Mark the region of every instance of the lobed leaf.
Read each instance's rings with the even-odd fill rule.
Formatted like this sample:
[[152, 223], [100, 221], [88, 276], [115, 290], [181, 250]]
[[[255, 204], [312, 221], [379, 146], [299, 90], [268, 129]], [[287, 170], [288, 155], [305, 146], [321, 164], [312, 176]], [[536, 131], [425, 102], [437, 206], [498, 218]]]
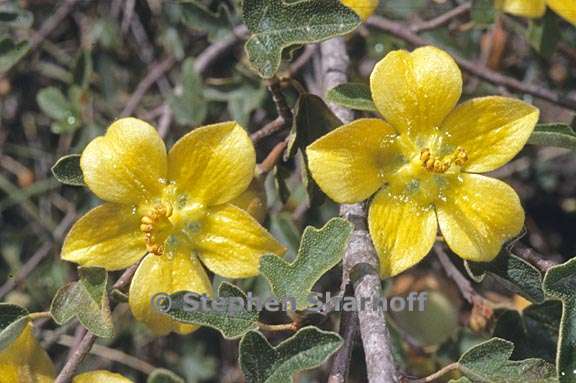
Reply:
[[316, 367], [323, 363], [335, 352], [340, 348], [343, 342], [341, 337], [336, 333], [319, 330], [318, 328], [311, 326], [300, 330], [295, 334], [274, 348], [261, 333], [254, 331], [249, 332], [241, 339], [239, 352], [240, 364], [247, 383], [292, 383], [292, 375], [299, 371]]
[[246, 43], [245, 47], [249, 61], [255, 70], [264, 78], [271, 78], [279, 69], [283, 50], [293, 45], [317, 42], [348, 33], [354, 30], [360, 23], [360, 19], [353, 11], [341, 4], [339, 0], [303, 0], [289, 3], [283, 0], [243, 0], [242, 10], [244, 21], [252, 35]]
[[564, 383], [573, 382], [576, 369], [576, 352], [574, 352], [574, 346], [576, 343], [576, 257], [563, 264], [555, 266], [549, 269], [544, 277], [543, 287], [546, 294], [562, 301], [562, 315], [560, 325], [558, 351], [556, 365], [560, 383]]
[[291, 263], [273, 255], [266, 255], [261, 258], [260, 265], [260, 272], [268, 281], [275, 296], [281, 300], [296, 299], [297, 310], [302, 310], [310, 305], [309, 296], [315, 284], [323, 274], [339, 263], [343, 256], [353, 228], [352, 224], [341, 218], [332, 218], [321, 230], [310, 226], [305, 229], [296, 259]]
[[180, 3], [182, 22], [187, 26], [194, 29], [207, 32], [209, 41], [212, 42], [220, 40], [231, 34], [231, 24], [223, 7], [219, 7], [217, 12], [213, 12], [211, 11], [198, 1], [192, 0], [188, 0]]
[[55, 163], [51, 169], [52, 173], [57, 180], [62, 183], [67, 185], [74, 186], [85, 186], [83, 175], [82, 171], [80, 167], [80, 161], [81, 155], [77, 154], [73, 154], [71, 155], [67, 155], [62, 157]]
[[29, 320], [28, 316], [29, 314], [28, 310], [22, 307], [16, 305], [4, 303], [0, 303], [0, 351], [4, 350], [7, 347], [22, 333]]
[[360, 83], [345, 83], [337, 86], [326, 93], [326, 100], [344, 107], [355, 110], [359, 110], [371, 112], [378, 112], [376, 107], [372, 99], [370, 87], [367, 85]]
[[[219, 288], [218, 298], [227, 298], [228, 306], [221, 310], [203, 310], [192, 307], [193, 305], [201, 304], [201, 299], [198, 295], [190, 296], [191, 292], [183, 291], [170, 295], [170, 305], [164, 313], [173, 319], [183, 323], [194, 324], [211, 327], [221, 332], [223, 336], [229, 339], [237, 338], [249, 331], [257, 328], [257, 324], [259, 313], [257, 310], [248, 310], [245, 304], [240, 307], [233, 307], [230, 298], [239, 298], [237, 301], [247, 302], [247, 297], [241, 289], [227, 282], [222, 282]], [[207, 300], [207, 305], [211, 305], [216, 299]]]
[[56, 323], [61, 325], [76, 317], [84, 327], [97, 336], [102, 337], [112, 337], [114, 330], [111, 315], [107, 291], [107, 286], [108, 274], [104, 268], [78, 268], [80, 280], [71, 283], [61, 288], [54, 297], [51, 305], [50, 312]]

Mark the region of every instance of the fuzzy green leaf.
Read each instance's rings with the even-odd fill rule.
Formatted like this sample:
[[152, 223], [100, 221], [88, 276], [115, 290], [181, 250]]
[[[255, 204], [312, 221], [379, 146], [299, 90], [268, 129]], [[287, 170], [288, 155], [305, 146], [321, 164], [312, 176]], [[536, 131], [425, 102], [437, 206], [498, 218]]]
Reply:
[[297, 257], [291, 264], [276, 256], [266, 255], [261, 258], [260, 265], [260, 270], [269, 282], [272, 290], [276, 297], [281, 300], [296, 299], [297, 309], [302, 310], [309, 306], [309, 296], [315, 284], [323, 274], [339, 263], [343, 256], [353, 228], [352, 224], [342, 218], [333, 218], [322, 228], [307, 227], [304, 232]]
[[7, 347], [21, 334], [29, 320], [28, 318], [29, 312], [25, 308], [15, 305], [4, 303], [0, 303], [0, 351], [4, 350]]
[[252, 34], [245, 47], [250, 63], [263, 78], [271, 78], [279, 69], [283, 50], [294, 45], [318, 42], [333, 37], [351, 32], [360, 24], [360, 20], [356, 14], [348, 8], [342, 5], [339, 0], [305, 0], [289, 3], [283, 0], [243, 0], [243, 18], [249, 30]]
[[180, 3], [182, 22], [189, 27], [200, 31], [207, 32], [209, 41], [213, 42], [222, 39], [231, 34], [231, 24], [226, 13], [221, 6], [216, 13], [211, 11], [202, 4], [194, 0], [188, 0]]
[[50, 311], [56, 323], [61, 325], [77, 317], [81, 324], [98, 337], [112, 337], [114, 330], [110, 310], [107, 289], [107, 282], [108, 276], [106, 270], [102, 268], [79, 268], [79, 281], [71, 283], [63, 287], [58, 291], [53, 299]]
[[[215, 329], [221, 332], [223, 336], [229, 339], [237, 338], [249, 331], [257, 328], [257, 324], [259, 313], [256, 309], [248, 310], [246, 306], [247, 298], [243, 291], [237, 287], [224, 281], [219, 288], [219, 298], [226, 298], [226, 300], [222, 300], [223, 307], [218, 309], [210, 310], [202, 310], [201, 306], [202, 302], [201, 297], [194, 293], [183, 291], [170, 295], [169, 304], [162, 311], [173, 319], [183, 323], [207, 326]], [[218, 299], [208, 300], [206, 304], [208, 308], [213, 307], [213, 303]], [[236, 305], [231, 298], [234, 298], [240, 304]], [[240, 302], [245, 302], [241, 306]]]
[[498, 338], [493, 338], [472, 348], [462, 355], [458, 363], [460, 371], [474, 382], [507, 383], [517, 383], [528, 382], [549, 383], [556, 382], [554, 366], [546, 361], [539, 359], [527, 359], [519, 361], [515, 361], [509, 360], [514, 350], [514, 344], [508, 341]]
[[538, 269], [529, 263], [503, 249], [496, 259], [490, 262], [484, 263], [478, 263], [466, 261], [465, 266], [470, 276], [477, 282], [481, 282], [484, 278], [485, 274], [489, 273], [510, 290], [521, 295], [532, 302], [539, 303], [544, 301], [545, 297], [542, 288], [542, 275]]
[[559, 147], [576, 150], [576, 134], [572, 128], [569, 125], [561, 123], [553, 123], [549, 124], [539, 124], [537, 125], [528, 142], [529, 144], [551, 146]]
[[202, 123], [206, 117], [207, 113], [207, 103], [204, 97], [202, 79], [195, 69], [193, 59], [186, 59], [182, 65], [182, 87], [178, 89], [179, 93], [171, 96], [169, 100], [169, 104], [174, 114], [176, 121], [182, 125], [198, 125]]
[[350, 109], [373, 112], [377, 112], [377, 109], [372, 99], [370, 87], [361, 83], [345, 83], [337, 86], [327, 92], [326, 97], [327, 101], [337, 104]]
[[28, 42], [23, 41], [16, 43], [9, 38], [5, 38], [0, 41], [0, 73], [6, 72], [22, 58], [28, 51], [30, 47]]
[[149, 383], [186, 383], [182, 378], [170, 371], [165, 369], [156, 369], [149, 375], [146, 382]]
[[52, 173], [57, 180], [62, 183], [67, 185], [74, 186], [85, 186], [83, 175], [82, 171], [80, 167], [80, 160], [81, 156], [78, 154], [73, 154], [71, 155], [63, 156], [55, 163], [51, 169]]
[[558, 352], [556, 362], [560, 383], [574, 382], [576, 367], [576, 352], [574, 352], [574, 346], [576, 343], [576, 258], [574, 258], [563, 264], [555, 266], [549, 269], [544, 278], [543, 286], [546, 293], [551, 296], [562, 301], [562, 316], [560, 324]]
[[52, 87], [48, 87], [40, 90], [37, 95], [37, 102], [43, 112], [48, 116], [56, 120], [64, 120], [73, 114], [72, 106], [64, 95], [58, 88]]
[[291, 383], [293, 374], [299, 371], [316, 367], [325, 362], [329, 356], [339, 349], [342, 343], [342, 338], [336, 333], [323, 331], [311, 326], [303, 328], [290, 338], [273, 347], [260, 332], [252, 331], [245, 335], [240, 343], [240, 365], [244, 373], [247, 383]]

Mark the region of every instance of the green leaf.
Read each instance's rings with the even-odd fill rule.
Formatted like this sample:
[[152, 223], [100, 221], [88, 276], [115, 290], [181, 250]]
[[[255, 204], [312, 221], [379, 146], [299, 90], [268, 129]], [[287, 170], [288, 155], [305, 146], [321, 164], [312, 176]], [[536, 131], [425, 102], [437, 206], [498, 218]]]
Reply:
[[351, 32], [360, 24], [360, 20], [354, 12], [341, 4], [339, 0], [306, 0], [288, 3], [283, 0], [243, 0], [242, 12], [244, 20], [252, 35], [246, 43], [245, 47], [249, 61], [255, 70], [264, 78], [271, 78], [279, 69], [283, 50], [288, 47], [299, 44], [313, 43]]
[[336, 333], [323, 331], [311, 326], [302, 329], [292, 336], [274, 348], [261, 333], [252, 330], [241, 339], [239, 352], [240, 364], [247, 383], [292, 383], [292, 375], [299, 371], [316, 367], [324, 363], [328, 357], [340, 348], [342, 344], [342, 338]]
[[256, 82], [241, 78], [240, 81], [232, 85], [224, 86], [217, 88], [209, 88], [205, 89], [205, 95], [207, 99], [220, 102], [226, 102], [228, 110], [233, 120], [238, 122], [242, 127], [247, 127], [250, 121], [251, 113], [260, 107], [266, 98], [266, 88], [262, 85], [260, 81]]
[[174, 114], [176, 121], [182, 125], [198, 125], [202, 123], [206, 117], [207, 113], [207, 103], [204, 97], [202, 79], [195, 69], [193, 59], [186, 59], [182, 65], [182, 87], [177, 89], [179, 93], [171, 96], [169, 100], [169, 104]]
[[474, 347], [463, 354], [458, 362], [460, 371], [474, 382], [507, 383], [537, 382], [539, 383], [556, 382], [554, 367], [552, 364], [540, 359], [527, 359], [519, 361], [515, 361], [509, 360], [514, 350], [514, 344], [508, 341], [498, 338], [493, 338]]
[[484, 263], [481, 262], [477, 263], [466, 261], [465, 265], [469, 274], [477, 283], [483, 280], [486, 273], [490, 274], [511, 291], [519, 294], [531, 301], [537, 303], [543, 302], [545, 298], [542, 288], [542, 275], [538, 269], [529, 263], [503, 249], [500, 253], [497, 258], [490, 262]]
[[291, 129], [287, 153], [288, 158], [293, 157], [299, 148], [301, 150], [305, 164], [301, 167], [302, 171], [302, 178], [308, 194], [311, 206], [317, 206], [321, 204], [325, 197], [321, 190], [312, 178], [308, 173], [308, 161], [305, 149], [309, 145], [332, 130], [342, 125], [342, 122], [337, 118], [326, 104], [320, 97], [309, 94], [304, 94], [299, 97], [295, 108], [293, 125]]
[[483, 25], [487, 25], [495, 23], [496, 13], [493, 0], [472, 0], [472, 6], [471, 13], [472, 19], [476, 24]]
[[280, 300], [292, 298], [296, 300], [297, 309], [302, 310], [309, 306], [308, 299], [315, 284], [323, 274], [339, 263], [343, 256], [353, 228], [352, 224], [342, 218], [332, 218], [323, 228], [319, 229], [309, 226], [304, 231], [297, 257], [291, 264], [281, 258], [271, 255], [261, 256], [260, 270], [269, 282], [274, 295]]
[[17, 28], [30, 28], [33, 22], [34, 18], [32, 12], [19, 8], [15, 7], [3, 8], [4, 9], [0, 9], [0, 22], [5, 26]]
[[24, 41], [16, 43], [8, 38], [0, 40], [0, 73], [6, 72], [14, 65], [27, 53], [30, 48], [29, 43]]
[[15, 305], [4, 303], [0, 303], [0, 351], [4, 350], [7, 347], [22, 333], [29, 320], [28, 316], [29, 312], [25, 308]]
[[377, 112], [377, 109], [372, 99], [370, 87], [367, 85], [360, 83], [345, 83], [337, 86], [327, 92], [326, 97], [327, 101], [337, 104], [350, 109], [373, 112]]
[[149, 375], [147, 379], [147, 383], [186, 383], [182, 378], [170, 371], [165, 369], [156, 369]]
[[562, 315], [559, 333], [559, 341], [557, 358], [556, 362], [560, 383], [574, 382], [574, 371], [576, 371], [576, 352], [574, 352], [574, 346], [576, 343], [576, 258], [574, 258], [563, 264], [555, 266], [549, 269], [544, 278], [543, 286], [546, 293], [551, 296], [562, 301]]
[[562, 304], [558, 301], [552, 301], [548, 300], [540, 304], [534, 304], [523, 309], [521, 313], [515, 310], [507, 310], [498, 316], [497, 322], [492, 336], [503, 338], [514, 343], [515, 347], [512, 357], [515, 360], [527, 358], [539, 358], [550, 361], [554, 361], [556, 357], [558, 330], [560, 323]]
[[189, 27], [200, 31], [207, 32], [209, 41], [212, 42], [222, 39], [231, 34], [232, 27], [225, 10], [223, 6], [219, 7], [217, 13], [212, 12], [202, 4], [194, 0], [189, 0], [180, 3], [182, 22]]
[[548, 10], [543, 18], [536, 20], [531, 20], [530, 25], [527, 31], [526, 36], [532, 47], [544, 57], [549, 58], [555, 51], [561, 35], [558, 23], [558, 17], [550, 10]]
[[40, 90], [37, 95], [37, 101], [42, 111], [51, 118], [57, 120], [64, 120], [74, 114], [71, 104], [61, 91], [57, 88], [53, 87], [48, 87]]
[[528, 141], [529, 144], [538, 145], [552, 146], [565, 148], [573, 150], [576, 150], [576, 134], [574, 131], [569, 125], [561, 123], [552, 123], [550, 124], [538, 124]]
[[56, 294], [53, 299], [50, 310], [52, 316], [57, 323], [61, 325], [76, 317], [84, 327], [97, 336], [102, 337], [112, 337], [114, 330], [110, 310], [107, 289], [107, 282], [108, 276], [106, 270], [102, 268], [79, 268], [78, 270], [80, 279], [61, 288]]
[[[183, 291], [170, 295], [169, 305], [162, 311], [173, 319], [183, 323], [192, 324], [196, 324], [213, 328], [221, 332], [223, 336], [229, 339], [237, 338], [249, 331], [257, 328], [257, 324], [259, 313], [255, 310], [247, 310], [246, 304], [247, 298], [243, 291], [228, 282], [222, 282], [219, 288], [218, 298], [227, 298], [222, 300], [223, 305], [222, 309], [214, 310], [204, 310], [200, 307], [193, 306], [202, 304], [201, 297], [192, 292]], [[208, 309], [218, 299], [206, 300]], [[236, 298], [237, 303], [244, 302], [242, 305], [235, 305], [231, 298]]]
[[62, 183], [67, 185], [74, 186], [85, 186], [83, 175], [82, 171], [80, 167], [80, 161], [81, 155], [77, 154], [70, 154], [62, 157], [55, 163], [51, 169], [52, 173], [57, 180]]

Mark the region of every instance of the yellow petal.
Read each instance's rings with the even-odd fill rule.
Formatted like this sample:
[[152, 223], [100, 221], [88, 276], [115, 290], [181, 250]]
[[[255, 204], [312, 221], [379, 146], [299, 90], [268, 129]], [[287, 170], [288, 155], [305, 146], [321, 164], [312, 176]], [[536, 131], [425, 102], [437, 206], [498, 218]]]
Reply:
[[124, 269], [136, 263], [146, 252], [144, 236], [139, 230], [140, 221], [138, 216], [128, 206], [109, 203], [106, 203], [91, 210], [73, 225], [64, 242], [61, 255], [62, 260], [73, 262], [85, 267], [102, 267], [110, 271]]
[[379, 0], [341, 0], [341, 3], [351, 9], [364, 21], [373, 14], [379, 4]]
[[73, 383], [132, 383], [132, 381], [119, 374], [106, 371], [91, 371], [93, 372], [88, 372], [78, 375], [73, 379]]
[[198, 248], [200, 258], [207, 268], [221, 276], [229, 278], [242, 278], [256, 276], [259, 271], [259, 260], [262, 255], [269, 254], [282, 255], [286, 249], [280, 244], [251, 216], [246, 212], [231, 204], [227, 204], [210, 209], [204, 221], [195, 243]]
[[539, 110], [531, 105], [515, 99], [495, 96], [470, 100], [460, 105], [447, 117], [442, 126], [444, 134], [443, 141], [448, 152], [460, 147], [467, 152], [468, 159], [464, 166], [464, 170], [472, 172], [485, 172], [493, 170], [503, 165], [512, 159], [525, 145], [539, 119]]
[[571, 23], [576, 26], [576, 0], [548, 0], [547, 2], [549, 7], [555, 12], [562, 17]]
[[391, 52], [382, 59], [374, 68], [370, 80], [373, 99], [379, 111], [390, 124], [401, 133], [406, 134], [419, 145], [423, 145], [426, 138], [435, 131], [447, 114], [453, 109], [460, 97], [462, 90], [462, 75], [456, 63], [448, 53], [434, 47], [430, 46], [416, 49], [411, 53], [401, 50]]
[[311, 175], [319, 186], [330, 198], [339, 203], [355, 203], [366, 199], [378, 190], [384, 182], [384, 175], [391, 172], [405, 162], [397, 140], [397, 134], [387, 123], [379, 119], [360, 119], [339, 128], [322, 137], [309, 146], [306, 151]]
[[[518, 16], [522, 17], [533, 18], [539, 18], [543, 16], [545, 12], [546, 8], [546, 0], [497, 0], [497, 7], [507, 13]], [[564, 0], [558, 0], [563, 2]]]
[[28, 324], [18, 338], [0, 353], [0, 382], [5, 383], [53, 383], [55, 376], [55, 372], [54, 367], [47, 353], [41, 348], [32, 331], [32, 325]]
[[368, 221], [370, 234], [379, 257], [380, 265], [380, 273], [382, 277], [394, 276], [417, 264], [427, 255], [434, 243], [437, 231], [437, 222], [433, 206], [424, 207], [411, 199], [400, 198], [385, 190], [381, 190], [370, 204]]
[[208, 206], [211, 206], [228, 202], [246, 190], [254, 175], [256, 159], [253, 144], [244, 129], [234, 122], [227, 122], [195, 129], [180, 139], [169, 152], [169, 178], [175, 181], [179, 192], [188, 194], [190, 199]]
[[129, 304], [134, 317], [145, 324], [157, 335], [165, 335], [172, 331], [182, 334], [186, 334], [196, 330], [198, 326], [182, 324], [171, 319], [154, 308], [151, 301], [154, 296], [159, 293], [171, 294], [180, 291], [190, 291], [211, 296], [211, 283], [204, 269], [197, 258], [191, 252], [187, 252], [182, 248], [178, 248], [173, 252], [159, 256], [152, 254], [147, 255], [138, 268], [132, 280], [129, 292]]
[[230, 203], [245, 211], [255, 218], [259, 223], [263, 223], [267, 215], [267, 209], [266, 202], [267, 204], [266, 193], [264, 187], [264, 179], [254, 179], [247, 190], [237, 197], [230, 201]]
[[451, 186], [446, 193], [445, 201], [437, 201], [437, 212], [440, 229], [451, 250], [466, 260], [485, 262], [492, 260], [499, 252], [503, 243], [519, 234], [524, 224], [524, 213], [516, 192], [509, 186], [501, 181], [480, 175], [470, 174], [462, 174], [458, 180], [453, 180]]
[[105, 135], [95, 139], [87, 146], [82, 154], [80, 163], [86, 184], [98, 196], [104, 200], [111, 202], [124, 203], [136, 203], [149, 200], [161, 193], [163, 186], [162, 180], [166, 178], [167, 166], [166, 151], [163, 141], [155, 129], [145, 122], [134, 118], [123, 118], [113, 123], [108, 129]]

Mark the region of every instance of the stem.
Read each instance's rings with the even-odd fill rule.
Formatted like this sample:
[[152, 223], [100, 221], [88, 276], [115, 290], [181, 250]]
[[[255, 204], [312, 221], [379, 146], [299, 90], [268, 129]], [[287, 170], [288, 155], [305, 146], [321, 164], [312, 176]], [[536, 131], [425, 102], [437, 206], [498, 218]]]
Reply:
[[28, 316], [28, 318], [32, 321], [42, 319], [50, 319], [51, 317], [51, 316], [50, 312], [46, 312], [38, 312], [30, 313]]
[[431, 375], [422, 379], [410, 380], [410, 383], [426, 383], [433, 382], [438, 379], [440, 378], [449, 372], [459, 368], [459, 364], [456, 362], [454, 362], [442, 368], [442, 369]]
[[260, 330], [272, 332], [290, 331], [292, 332], [297, 331], [298, 327], [298, 325], [294, 322], [286, 324], [283, 324], [273, 325], [260, 322], [256, 322]]

